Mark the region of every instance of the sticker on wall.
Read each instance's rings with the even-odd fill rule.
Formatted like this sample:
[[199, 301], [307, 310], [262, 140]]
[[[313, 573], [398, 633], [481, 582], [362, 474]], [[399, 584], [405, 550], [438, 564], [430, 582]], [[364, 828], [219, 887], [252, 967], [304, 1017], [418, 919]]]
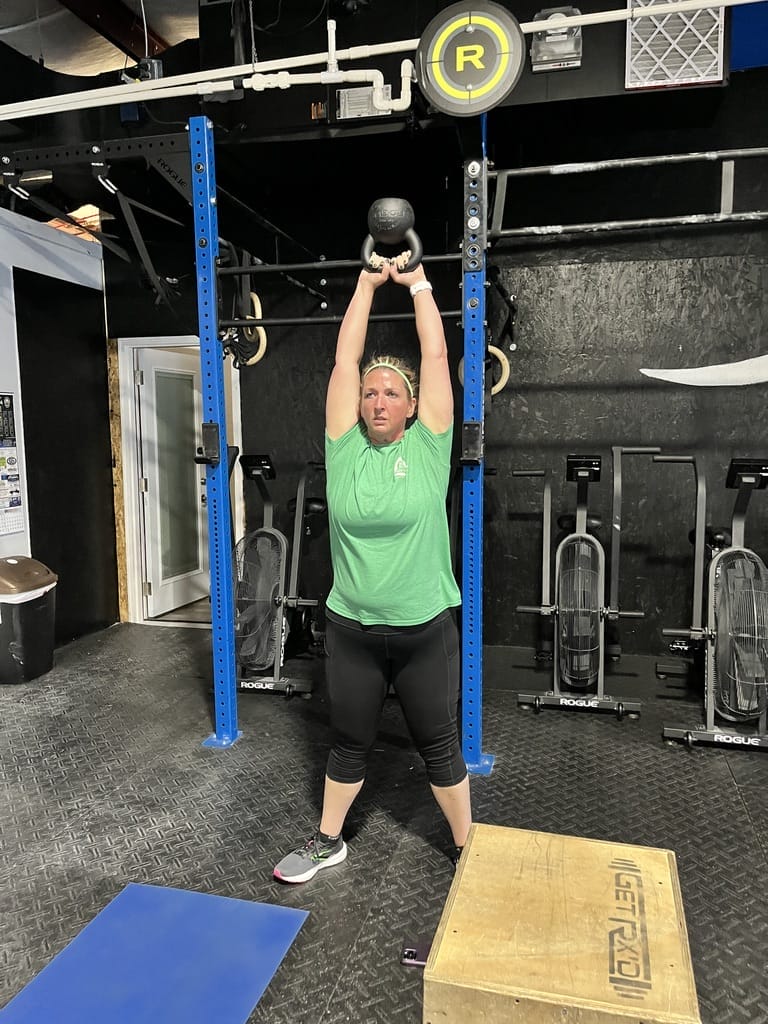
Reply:
[[16, 434], [14, 410], [14, 399], [12, 394], [0, 394], [0, 536], [24, 531], [25, 526], [23, 513], [18, 454], [16, 443]]
[[416, 57], [416, 65], [418, 82], [427, 99], [436, 109], [449, 114], [467, 116], [483, 113], [500, 103], [516, 85], [525, 63], [525, 40], [517, 19], [497, 3], [480, 1], [469, 5], [459, 3], [446, 8], [430, 21], [420, 39]]

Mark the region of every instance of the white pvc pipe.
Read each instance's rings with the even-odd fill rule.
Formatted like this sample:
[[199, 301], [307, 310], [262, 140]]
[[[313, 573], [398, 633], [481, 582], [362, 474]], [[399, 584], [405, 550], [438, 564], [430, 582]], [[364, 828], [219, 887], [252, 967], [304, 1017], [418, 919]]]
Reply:
[[669, 3], [658, 3], [607, 12], [596, 12], [592, 14], [573, 16], [552, 15], [544, 21], [521, 23], [520, 28], [525, 33], [552, 31], [564, 28], [624, 21], [631, 21], [654, 16], [664, 17], [676, 13], [688, 13], [763, 2], [765, 0], [715, 0], [715, 2], [702, 2], [702, 0], [674, 0]]
[[[323, 71], [306, 74], [296, 74], [284, 71], [268, 74], [255, 74], [242, 81], [242, 86], [258, 92], [275, 88], [286, 89], [294, 85], [303, 85], [357, 83], [369, 83], [373, 85], [373, 103], [376, 109], [388, 112], [406, 110], [410, 106], [413, 65], [409, 60], [401, 63], [401, 98], [388, 100], [384, 92], [384, 76], [378, 69], [356, 69], [332, 72]], [[106, 90], [110, 94], [100, 96], [100, 106], [108, 106], [154, 99], [194, 95], [202, 97], [215, 93], [232, 92], [239, 86], [233, 78], [221, 81], [207, 81], [194, 84], [165, 88], [160, 95], [156, 90], [147, 97], [140, 87], [131, 88], [129, 96], [124, 89]], [[55, 111], [35, 111], [39, 114], [90, 108], [90, 94], [84, 92], [82, 102], [60, 107]], [[3, 114], [4, 108], [0, 108], [0, 120], [4, 119]]]
[[[148, 101], [185, 95], [204, 95], [203, 83], [251, 77], [256, 73], [278, 72], [288, 69], [305, 67], [328, 62], [329, 53], [323, 52], [212, 70], [188, 73], [167, 78], [125, 84], [0, 105], [0, 121], [65, 112], [70, 110], [89, 109], [96, 106]], [[413, 39], [370, 46], [359, 46], [336, 52], [336, 60], [358, 60], [380, 55], [387, 55], [416, 50], [419, 40]], [[227, 87], [233, 91], [237, 86], [231, 82]], [[187, 90], [182, 90], [184, 85], [190, 86]], [[211, 92], [222, 90], [211, 88]]]
[[[232, 91], [237, 88], [240, 79], [263, 73], [310, 66], [321, 63], [329, 64], [329, 59], [355, 61], [390, 54], [415, 51], [421, 41], [417, 38], [367, 46], [352, 47], [332, 53], [326, 52], [198, 72], [133, 84], [89, 90], [0, 106], [0, 121], [40, 116], [121, 103], [142, 102], [185, 95], [203, 96], [208, 92]], [[520, 23], [520, 29], [526, 34], [542, 31], [545, 25], [547, 31], [570, 27], [636, 20], [641, 18], [745, 5], [765, 0], [673, 0], [668, 3], [654, 3], [644, 6], [584, 15], [556, 17], [543, 21]]]
[[327, 63], [328, 71], [333, 73], [338, 71], [338, 60], [336, 54], [336, 21], [330, 18], [327, 23], [328, 45], [328, 56]]
[[372, 84], [373, 89], [372, 100], [375, 108], [382, 111], [405, 110], [411, 105], [411, 79], [413, 72], [413, 63], [407, 59], [401, 63], [401, 97], [389, 99], [385, 96], [385, 83], [383, 74], [375, 69], [354, 69], [346, 71], [335, 71], [306, 74], [296, 74], [283, 71], [267, 75], [255, 74], [243, 82], [243, 86], [258, 92], [274, 88], [286, 89], [294, 85], [360, 83]]
[[416, 77], [413, 62], [407, 59], [401, 62], [401, 95], [399, 100], [393, 99], [387, 100], [383, 95], [379, 96], [374, 88], [373, 102], [375, 109], [387, 112], [408, 110], [411, 103], [411, 82]]

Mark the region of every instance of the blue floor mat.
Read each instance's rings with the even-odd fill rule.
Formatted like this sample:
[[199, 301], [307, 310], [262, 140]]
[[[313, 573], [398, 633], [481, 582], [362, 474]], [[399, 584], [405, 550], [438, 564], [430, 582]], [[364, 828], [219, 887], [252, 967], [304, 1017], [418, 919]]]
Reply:
[[244, 1024], [308, 916], [304, 911], [152, 885], [130, 884], [0, 1012], [1, 1024], [213, 1024]]

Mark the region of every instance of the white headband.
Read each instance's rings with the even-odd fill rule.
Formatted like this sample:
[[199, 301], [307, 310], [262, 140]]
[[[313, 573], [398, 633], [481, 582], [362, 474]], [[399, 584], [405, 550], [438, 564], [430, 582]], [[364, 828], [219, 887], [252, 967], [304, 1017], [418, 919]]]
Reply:
[[365, 375], [366, 376], [376, 368], [385, 368], [393, 371], [400, 375], [404, 381], [408, 389], [411, 399], [414, 399], [414, 393], [412, 385], [405, 373], [397, 367], [385, 361], [379, 361], [381, 362], [376, 362], [367, 368]]

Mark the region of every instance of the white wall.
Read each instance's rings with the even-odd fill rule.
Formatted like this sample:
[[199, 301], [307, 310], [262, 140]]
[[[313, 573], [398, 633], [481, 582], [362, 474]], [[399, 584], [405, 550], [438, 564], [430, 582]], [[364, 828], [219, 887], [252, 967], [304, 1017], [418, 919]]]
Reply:
[[[16, 325], [16, 310], [13, 291], [13, 268], [20, 268], [103, 291], [103, 269], [102, 248], [99, 243], [89, 242], [11, 212], [0, 209], [0, 393], [13, 395], [22, 496], [23, 532], [0, 533], [0, 557], [17, 554], [30, 554], [29, 523], [23, 436], [24, 411], [21, 407], [19, 366]], [[56, 343], [56, 310], [51, 308], [51, 345]], [[41, 303], [45, 303], [45, 296], [41, 294]]]

